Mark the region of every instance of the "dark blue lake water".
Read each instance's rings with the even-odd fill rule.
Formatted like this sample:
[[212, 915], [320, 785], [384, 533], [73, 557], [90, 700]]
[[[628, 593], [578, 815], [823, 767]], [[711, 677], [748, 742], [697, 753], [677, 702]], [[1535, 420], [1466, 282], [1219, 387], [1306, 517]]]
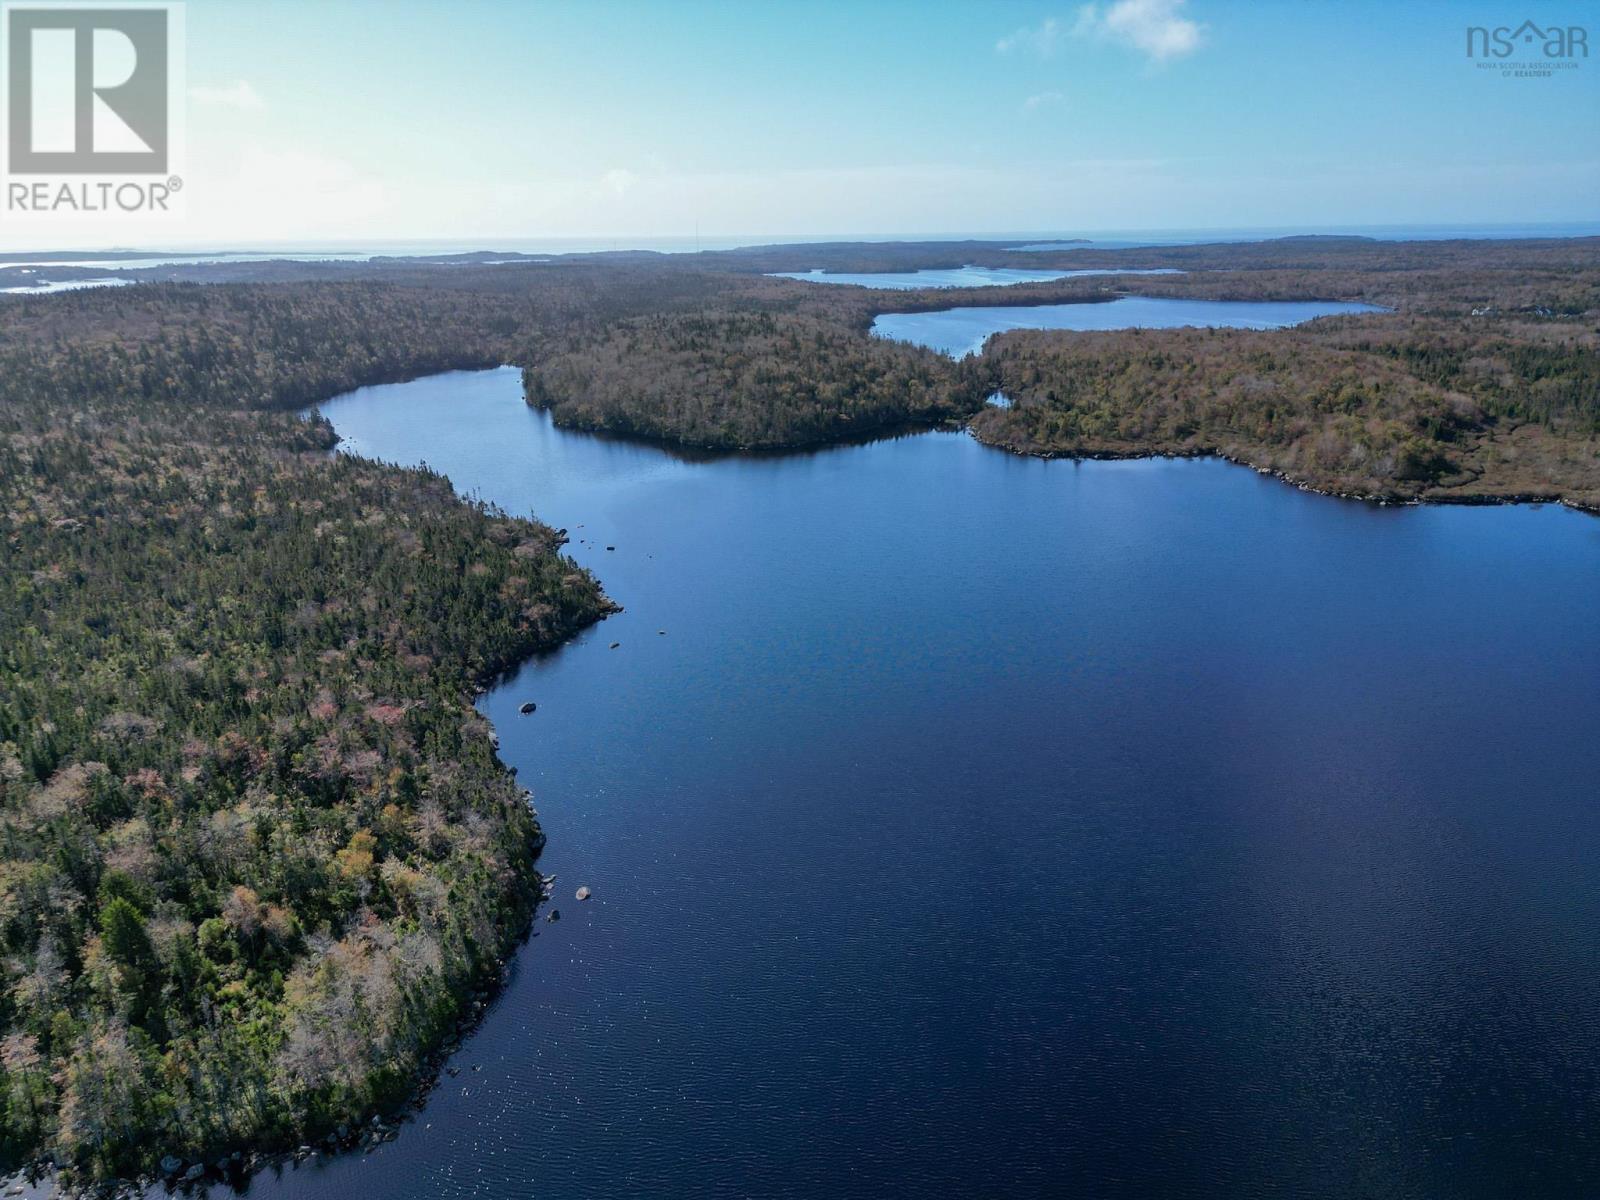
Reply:
[[1010, 329], [1052, 329], [1099, 331], [1134, 328], [1215, 327], [1270, 329], [1298, 324], [1322, 316], [1385, 311], [1379, 307], [1355, 302], [1327, 301], [1225, 301], [1126, 296], [1112, 301], [1021, 306], [973, 306], [923, 312], [880, 314], [871, 327], [873, 335], [925, 346], [954, 357], [980, 353], [987, 338]]
[[1600, 522], [1558, 508], [1380, 508], [1314, 496], [1218, 461], [1052, 462], [1012, 457], [948, 432], [800, 455], [688, 462], [653, 448], [561, 432], [522, 403], [517, 372], [504, 369], [366, 389], [323, 406], [354, 452], [442, 468], [465, 491], [571, 529], [574, 553], [627, 609], [486, 697], [507, 760], [536, 792], [562, 917], [526, 945], [507, 990], [414, 1124], [377, 1152], [257, 1178], [251, 1195], [346, 1200], [645, 1197], [1584, 1197], [1600, 1174]]

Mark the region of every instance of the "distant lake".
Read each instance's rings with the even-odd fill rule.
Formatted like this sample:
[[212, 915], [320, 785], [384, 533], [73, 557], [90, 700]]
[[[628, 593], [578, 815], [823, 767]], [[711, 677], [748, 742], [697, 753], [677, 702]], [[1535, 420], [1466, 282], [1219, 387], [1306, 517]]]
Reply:
[[126, 286], [132, 284], [134, 280], [123, 278], [106, 278], [104, 279], [82, 279], [47, 282], [28, 285], [8, 287], [0, 287], [0, 295], [31, 296], [40, 296], [63, 292], [106, 287]]
[[1249, 1200], [1283, 1197], [1591, 1200], [1600, 1171], [1600, 867], [1600, 521], [1558, 508], [1386, 508], [1314, 496], [1218, 460], [1071, 463], [1013, 457], [944, 431], [807, 454], [689, 461], [652, 447], [564, 432], [522, 402], [518, 372], [505, 369], [364, 389], [322, 406], [353, 452], [440, 468], [460, 490], [570, 528], [571, 551], [627, 610], [509, 678], [481, 702], [541, 812], [561, 916], [520, 951], [509, 986], [414, 1120], [379, 1149], [256, 1178], [250, 1200], [560, 1200], [926, 1197]]
[[1014, 329], [1049, 329], [1100, 331], [1135, 328], [1216, 327], [1259, 329], [1282, 328], [1323, 316], [1387, 311], [1379, 307], [1361, 303], [1330, 301], [1291, 302], [1269, 301], [1226, 301], [1127, 296], [1113, 301], [1029, 306], [975, 306], [916, 313], [888, 313], [878, 316], [871, 327], [876, 336], [922, 345], [955, 357], [979, 353], [990, 335]]
[[[1346, 234], [1388, 240], [1463, 238], [1544, 238], [1600, 235], [1600, 221], [1554, 224], [1450, 226], [1321, 227], [1298, 229], [1115, 231], [1085, 233], [1056, 231], [951, 231], [914, 237], [867, 231], [850, 234], [806, 235], [789, 234], [602, 238], [509, 238], [462, 240], [356, 240], [318, 245], [301, 243], [211, 244], [171, 250], [151, 248], [134, 251], [23, 251], [16, 248], [0, 250], [0, 270], [16, 267], [64, 267], [98, 269], [134, 269], [214, 263], [241, 263], [281, 260], [312, 262], [363, 261], [376, 257], [453, 256], [500, 251], [517, 255], [552, 255], [631, 251], [677, 254], [816, 242], [992, 241], [1018, 251], [1099, 250], [1269, 240], [1292, 234]], [[829, 275], [823, 283], [842, 278]]]
[[1172, 275], [1185, 273], [1172, 268], [1123, 270], [1101, 269], [1054, 270], [1034, 270], [1007, 268], [993, 268], [968, 265], [952, 269], [926, 269], [908, 272], [856, 273], [826, 272], [819, 268], [806, 272], [773, 272], [770, 276], [824, 284], [853, 285], [877, 289], [898, 290], [999, 286], [1036, 282], [1048, 282], [1070, 277], [1113, 275]]

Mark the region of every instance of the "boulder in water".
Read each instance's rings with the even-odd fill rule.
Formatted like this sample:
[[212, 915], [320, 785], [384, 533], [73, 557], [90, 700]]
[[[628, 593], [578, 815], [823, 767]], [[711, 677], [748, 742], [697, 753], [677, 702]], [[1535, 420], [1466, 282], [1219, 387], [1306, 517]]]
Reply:
[[576, 890], [575, 897], [578, 901], [585, 901], [589, 899], [591, 894], [591, 889], [587, 886], [581, 886]]
[[536, 703], [532, 701], [522, 703], [518, 711], [523, 715], [527, 715], [533, 713], [536, 709]]

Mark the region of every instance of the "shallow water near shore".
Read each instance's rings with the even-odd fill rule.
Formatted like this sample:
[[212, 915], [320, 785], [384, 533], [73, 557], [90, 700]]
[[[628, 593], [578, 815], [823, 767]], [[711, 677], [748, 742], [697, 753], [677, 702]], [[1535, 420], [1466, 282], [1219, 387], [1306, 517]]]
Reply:
[[483, 699], [507, 761], [537, 796], [561, 921], [539, 922], [503, 994], [416, 1119], [381, 1149], [257, 1176], [248, 1194], [276, 1198], [895, 1196], [1271, 1197], [1589, 1195], [1599, 1174], [1600, 750], [1600, 522], [1559, 508], [1382, 508], [1311, 495], [1220, 461], [1052, 462], [1008, 456], [946, 432], [791, 456], [684, 461], [655, 448], [561, 432], [522, 402], [517, 371], [501, 369], [364, 389], [323, 406], [352, 452], [444, 470], [461, 491], [570, 529], [571, 549], [627, 610], [518, 672]]
[[874, 335], [924, 346], [956, 358], [979, 353], [990, 336], [1013, 329], [1052, 329], [1086, 331], [1107, 331], [1137, 328], [1212, 327], [1220, 328], [1277, 329], [1325, 316], [1383, 312], [1382, 308], [1357, 302], [1331, 301], [1224, 301], [1124, 295], [1112, 301], [1021, 306], [972, 306], [922, 312], [880, 314], [870, 328]]

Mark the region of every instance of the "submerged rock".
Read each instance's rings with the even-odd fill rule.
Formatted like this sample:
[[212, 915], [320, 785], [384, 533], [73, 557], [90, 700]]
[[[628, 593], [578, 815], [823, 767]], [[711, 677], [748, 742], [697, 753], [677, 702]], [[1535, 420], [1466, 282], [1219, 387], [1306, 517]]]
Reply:
[[559, 909], [553, 909], [546, 915], [546, 922], [557, 922], [560, 918], [560, 914]]

